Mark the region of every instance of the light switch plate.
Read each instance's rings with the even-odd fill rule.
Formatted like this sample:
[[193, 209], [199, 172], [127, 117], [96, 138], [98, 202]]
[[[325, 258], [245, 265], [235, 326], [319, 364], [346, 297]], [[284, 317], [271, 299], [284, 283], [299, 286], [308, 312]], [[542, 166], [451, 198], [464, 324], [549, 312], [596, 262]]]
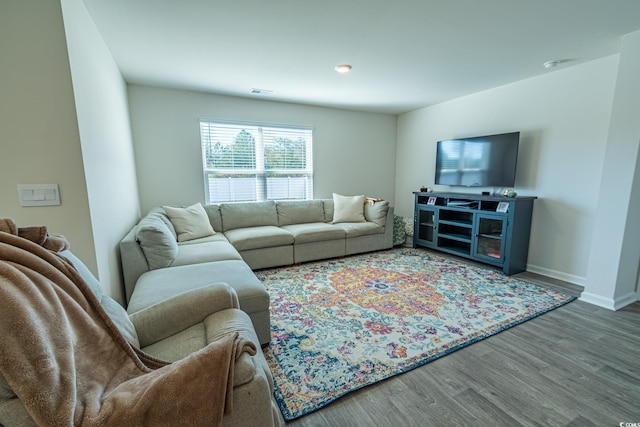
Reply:
[[21, 206], [55, 206], [61, 204], [60, 199], [58, 184], [18, 184], [18, 197]]

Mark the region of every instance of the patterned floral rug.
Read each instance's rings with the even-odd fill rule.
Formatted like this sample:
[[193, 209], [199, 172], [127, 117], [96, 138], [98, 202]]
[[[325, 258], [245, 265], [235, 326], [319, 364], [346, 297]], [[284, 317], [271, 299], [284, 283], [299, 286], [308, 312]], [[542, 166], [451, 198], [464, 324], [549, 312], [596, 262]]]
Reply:
[[384, 379], [410, 370], [572, 301], [576, 298], [505, 276], [500, 272], [457, 262], [419, 249], [404, 248], [255, 272], [271, 295], [272, 337], [270, 345], [264, 352], [275, 379], [275, 395], [285, 419], [291, 420], [316, 410], [350, 392]]

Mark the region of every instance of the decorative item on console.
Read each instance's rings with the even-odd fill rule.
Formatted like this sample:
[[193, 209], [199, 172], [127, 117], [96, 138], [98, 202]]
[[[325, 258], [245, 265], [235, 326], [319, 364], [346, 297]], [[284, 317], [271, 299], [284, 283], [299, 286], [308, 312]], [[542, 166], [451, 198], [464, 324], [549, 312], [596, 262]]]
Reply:
[[513, 189], [505, 189], [504, 193], [502, 194], [506, 197], [508, 197], [512, 198], [517, 196], [517, 192]]
[[421, 186], [420, 188], [420, 192], [431, 192], [433, 191], [432, 188], [425, 186]]

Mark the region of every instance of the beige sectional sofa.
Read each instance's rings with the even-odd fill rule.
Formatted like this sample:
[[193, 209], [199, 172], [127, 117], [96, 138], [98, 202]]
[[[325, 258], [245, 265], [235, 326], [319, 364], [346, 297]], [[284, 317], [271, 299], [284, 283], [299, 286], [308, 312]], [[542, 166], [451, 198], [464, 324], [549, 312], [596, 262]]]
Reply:
[[393, 244], [393, 208], [385, 201], [371, 201], [363, 204], [363, 220], [359, 222], [333, 222], [334, 199], [320, 199], [305, 201], [275, 201], [213, 204], [203, 207], [215, 234], [178, 243], [175, 228], [163, 208], [154, 208], [123, 239], [120, 244], [126, 296], [129, 301], [138, 280], [143, 274], [156, 269], [227, 260], [242, 260], [253, 270], [391, 248]]
[[120, 247], [126, 295], [129, 309], [134, 309], [214, 281], [222, 281], [232, 286], [237, 292], [241, 308], [250, 315], [261, 343], [266, 345], [270, 341], [269, 296], [251, 270], [391, 248], [393, 237], [393, 208], [385, 201], [371, 201], [361, 204], [362, 218], [359, 222], [334, 222], [334, 198], [304, 201], [279, 201], [215, 204], [204, 207], [213, 234], [179, 242], [175, 227], [163, 208], [154, 208], [121, 240]]
[[[203, 207], [199, 204], [184, 208], [185, 217], [175, 216], [176, 207], [154, 208], [122, 239], [120, 245], [128, 312], [133, 318], [137, 313], [172, 304], [179, 304], [173, 311], [162, 314], [157, 320], [171, 325], [181, 312], [190, 310], [187, 295], [195, 298], [213, 283], [222, 283], [237, 297], [237, 305], [251, 321], [251, 325], [234, 318], [210, 317], [197, 326], [183, 330], [176, 326], [174, 334], [144, 348], [148, 352], [162, 358], [177, 360], [217, 336], [221, 332], [238, 330], [265, 346], [270, 340], [269, 294], [251, 270], [391, 248], [393, 239], [393, 208], [385, 201], [364, 201], [364, 197], [348, 201], [360, 212], [355, 217], [344, 211], [343, 204], [338, 197], [338, 209], [334, 211], [334, 199], [299, 201], [278, 201], [214, 204]], [[234, 411], [253, 413], [254, 418], [264, 418], [263, 426], [278, 425], [283, 420], [273, 397], [273, 381], [262, 352], [252, 357], [253, 368], [247, 368], [247, 384], [254, 384], [258, 389], [245, 388], [245, 392], [234, 394]], [[230, 425], [254, 425], [250, 415], [249, 420], [228, 419]], [[197, 218], [198, 224], [180, 222], [186, 218]]]

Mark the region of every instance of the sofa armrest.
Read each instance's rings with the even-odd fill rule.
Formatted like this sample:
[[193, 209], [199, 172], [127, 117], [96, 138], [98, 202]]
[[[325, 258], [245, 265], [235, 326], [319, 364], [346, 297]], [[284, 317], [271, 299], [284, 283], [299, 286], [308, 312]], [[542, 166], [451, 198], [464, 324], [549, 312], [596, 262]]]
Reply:
[[201, 322], [212, 313], [231, 308], [239, 308], [238, 298], [234, 289], [226, 283], [217, 283], [198, 288], [173, 297], [133, 313], [129, 313], [130, 318], [137, 332], [141, 347], [145, 347], [182, 331]]
[[134, 226], [124, 237], [119, 244], [125, 288], [125, 297], [127, 304], [130, 299], [138, 279], [142, 274], [150, 270], [148, 263], [142, 249], [136, 239], [136, 234], [137, 226]]

